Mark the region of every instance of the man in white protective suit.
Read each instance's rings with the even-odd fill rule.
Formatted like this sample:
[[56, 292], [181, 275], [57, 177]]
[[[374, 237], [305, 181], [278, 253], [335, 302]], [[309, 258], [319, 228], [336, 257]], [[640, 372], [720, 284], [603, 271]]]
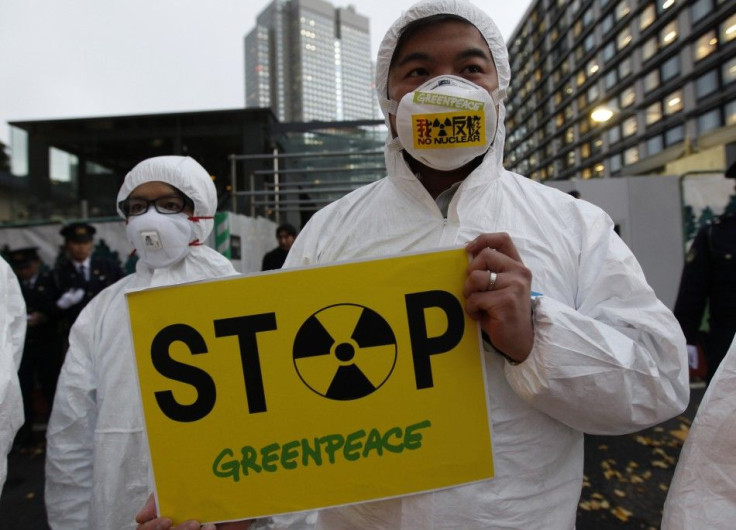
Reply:
[[23, 403], [18, 376], [24, 345], [26, 330], [26, 306], [17, 277], [6, 261], [0, 256], [0, 493], [7, 477], [7, 456], [12, 446], [16, 433], [24, 421]]
[[664, 506], [662, 530], [732, 529], [736, 518], [736, 341], [733, 341], [712, 379], [700, 404], [689, 434], [682, 449]]
[[100, 292], [84, 309], [71, 329], [69, 349], [61, 372], [47, 433], [47, 452], [45, 498], [50, 526], [55, 530], [118, 530], [136, 527], [135, 516], [150, 492], [148, 451], [144, 437], [144, 423], [136, 375], [125, 292], [236, 274], [232, 264], [215, 250], [201, 244], [212, 230], [217, 206], [216, 189], [207, 171], [191, 157], [163, 156], [145, 160], [134, 167], [127, 175], [118, 194], [118, 212], [125, 218], [127, 235], [139, 258], [135, 272]]
[[[615, 233], [611, 219], [596, 206], [502, 168], [505, 109], [503, 99], [510, 80], [510, 66], [502, 35], [484, 11], [462, 0], [426, 0], [411, 6], [388, 31], [379, 49], [376, 67], [376, 88], [390, 132], [384, 152], [389, 176], [359, 189], [323, 208], [305, 225], [290, 252], [284, 267], [331, 263], [464, 245], [471, 255], [464, 290], [467, 314], [480, 322], [484, 335], [495, 475], [492, 480], [421, 494], [319, 510], [315, 528], [326, 529], [573, 529], [583, 480], [583, 433], [622, 434], [644, 429], [682, 412], [690, 398], [685, 340], [671, 312], [658, 300], [629, 249]], [[138, 514], [144, 530], [166, 521], [153, 518], [151, 502]], [[355, 278], [355, 282], [370, 282], [372, 278]], [[187, 522], [178, 528], [199, 528]]]

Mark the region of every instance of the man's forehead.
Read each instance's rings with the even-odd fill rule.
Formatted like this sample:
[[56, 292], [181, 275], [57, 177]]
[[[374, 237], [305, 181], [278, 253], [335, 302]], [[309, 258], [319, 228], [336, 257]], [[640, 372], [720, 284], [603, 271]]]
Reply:
[[424, 33], [435, 31], [441, 26], [454, 25], [453, 34], [471, 37], [474, 42], [457, 53], [458, 58], [473, 57], [483, 58], [493, 61], [493, 56], [487, 41], [478, 28], [468, 21], [463, 19], [453, 18], [432, 21], [415, 28], [407, 27], [397, 43], [397, 47], [393, 55], [390, 68], [399, 66], [413, 60], [428, 60], [432, 59], [427, 46], [428, 39]]

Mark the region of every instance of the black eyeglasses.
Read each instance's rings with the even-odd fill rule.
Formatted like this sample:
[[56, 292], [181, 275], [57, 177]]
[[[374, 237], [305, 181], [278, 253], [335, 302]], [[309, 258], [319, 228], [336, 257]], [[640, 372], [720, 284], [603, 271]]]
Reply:
[[141, 198], [129, 198], [119, 202], [118, 205], [120, 209], [126, 217], [141, 215], [147, 212], [152, 203], [156, 211], [161, 214], [174, 214], [182, 212], [188, 205], [193, 211], [193, 202], [187, 197], [180, 195], [168, 195], [149, 200]]

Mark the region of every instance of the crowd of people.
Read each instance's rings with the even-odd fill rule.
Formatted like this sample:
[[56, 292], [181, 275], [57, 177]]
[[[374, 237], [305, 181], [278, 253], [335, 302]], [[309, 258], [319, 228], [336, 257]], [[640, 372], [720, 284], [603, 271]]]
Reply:
[[[467, 314], [481, 326], [489, 392], [488, 412], [493, 434], [495, 477], [491, 480], [421, 494], [324, 509], [304, 515], [227, 523], [218, 528], [464, 528], [574, 528], [583, 475], [583, 433], [619, 435], [651, 427], [684, 411], [689, 399], [687, 343], [677, 319], [657, 298], [632, 253], [615, 232], [610, 218], [600, 208], [503, 168], [505, 97], [511, 74], [503, 36], [486, 12], [465, 0], [423, 0], [406, 10], [384, 35], [376, 63], [376, 91], [389, 131], [384, 152], [388, 177], [354, 191], [317, 212], [298, 234], [291, 224], [277, 227], [278, 248], [264, 258], [263, 269], [288, 268], [461, 246], [471, 255], [463, 289]], [[64, 226], [65, 256], [52, 268], [44, 268], [34, 248], [16, 249], [7, 257], [20, 282], [17, 291], [7, 273], [0, 296], [12, 311], [0, 322], [8, 330], [21, 327], [17, 318], [22, 291], [27, 318], [22, 361], [9, 340], [3, 346], [7, 365], [17, 364], [27, 420], [18, 437], [26, 439], [34, 380], [52, 406], [48, 427], [45, 498], [50, 526], [55, 529], [163, 529], [175, 527], [165, 513], [157, 517], [137, 384], [124, 294], [129, 291], [236, 274], [229, 260], [201, 243], [212, 229], [217, 200], [210, 174], [190, 157], [168, 156], [143, 160], [128, 173], [117, 196], [118, 210], [139, 260], [134, 273], [124, 277], [118, 265], [92, 256], [94, 228], [84, 223]], [[0, 418], [10, 417], [0, 430], [4, 437], [17, 423], [18, 399], [6, 398]], [[438, 113], [449, 116], [441, 129], [426, 117]], [[201, 528], [193, 519], [174, 528]], [[452, 148], [439, 141], [451, 133]], [[5, 331], [18, 342], [22, 334]]]

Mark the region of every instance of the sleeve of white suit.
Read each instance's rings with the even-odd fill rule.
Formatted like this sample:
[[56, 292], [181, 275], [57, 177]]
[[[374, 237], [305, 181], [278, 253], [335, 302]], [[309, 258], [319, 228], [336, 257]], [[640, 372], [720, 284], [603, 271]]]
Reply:
[[682, 449], [664, 506], [662, 524], [662, 530], [698, 530], [708, 528], [730, 528], [736, 518], [736, 341], [734, 341], [710, 383], [700, 404], [689, 434]]
[[93, 438], [97, 418], [96, 395], [96, 380], [91, 354], [91, 343], [94, 330], [92, 302], [80, 315], [71, 330], [67, 355], [59, 379], [52, 412], [47, 431], [47, 449], [45, 499], [49, 524], [55, 530], [61, 529], [86, 528], [93, 481]]
[[658, 300], [629, 249], [615, 233], [609, 217], [588, 212], [583, 220], [578, 261], [575, 265], [578, 277], [575, 308], [543, 295], [534, 301], [535, 344], [528, 360], [516, 366], [507, 364], [505, 371], [510, 384], [521, 397], [550, 416], [573, 428], [587, 433], [614, 435], [637, 431], [670, 418], [683, 411], [689, 400], [688, 367], [685, 341], [679, 325], [671, 312]]
[[16, 276], [6, 262], [0, 257], [0, 492], [7, 477], [7, 456], [17, 431], [23, 423], [23, 406], [18, 377], [18, 371], [23, 351], [26, 329], [26, 306]]

